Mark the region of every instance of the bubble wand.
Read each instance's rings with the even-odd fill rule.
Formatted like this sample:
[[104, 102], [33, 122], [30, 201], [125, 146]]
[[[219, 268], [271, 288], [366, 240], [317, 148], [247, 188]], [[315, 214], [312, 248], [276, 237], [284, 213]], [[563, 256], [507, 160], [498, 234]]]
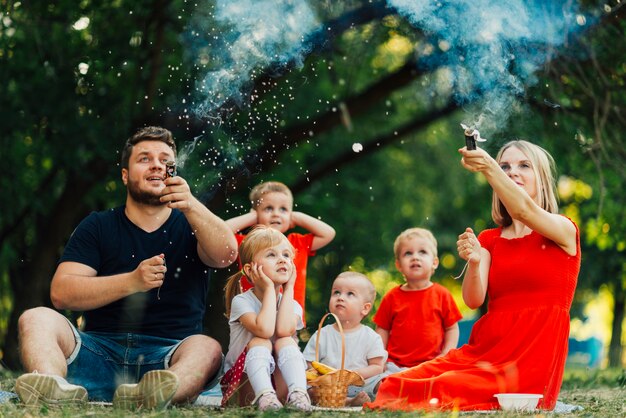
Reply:
[[476, 150], [476, 142], [485, 142], [486, 140], [485, 138], [481, 138], [479, 131], [473, 127], [471, 127], [461, 123], [461, 126], [464, 130], [465, 141], [467, 150]]
[[166, 171], [165, 169], [166, 178], [169, 177], [173, 177], [177, 175], [176, 162], [172, 160], [166, 162]]

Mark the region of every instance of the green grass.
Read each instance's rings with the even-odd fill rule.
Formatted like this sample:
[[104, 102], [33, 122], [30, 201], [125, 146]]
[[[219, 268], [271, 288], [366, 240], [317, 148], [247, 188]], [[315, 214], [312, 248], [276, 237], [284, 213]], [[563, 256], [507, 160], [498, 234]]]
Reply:
[[[456, 412], [438, 413], [419, 412], [407, 413], [385, 412], [343, 412], [315, 411], [309, 414], [283, 410], [269, 413], [262, 413], [253, 408], [235, 408], [223, 410], [200, 407], [173, 407], [163, 411], [141, 411], [137, 412], [119, 411], [107, 406], [89, 405], [83, 407], [47, 408], [26, 408], [16, 403], [0, 403], [0, 417], [24, 417], [29, 418], [35, 416], [76, 418], [81, 417], [106, 417], [111, 418], [132, 416], [137, 417], [220, 417], [224, 418], [253, 417], [324, 417], [348, 418], [367, 415], [378, 418], [405, 417], [427, 417], [431, 418], [450, 417], [485, 417], [485, 413], [460, 413]], [[585, 410], [563, 415], [548, 413], [515, 413], [495, 412], [487, 415], [501, 417], [537, 417], [552, 416], [575, 417], [626, 417], [626, 372], [622, 370], [578, 370], [567, 370], [559, 399], [563, 402], [582, 406]], [[12, 391], [16, 375], [5, 373], [0, 374], [0, 390]]]

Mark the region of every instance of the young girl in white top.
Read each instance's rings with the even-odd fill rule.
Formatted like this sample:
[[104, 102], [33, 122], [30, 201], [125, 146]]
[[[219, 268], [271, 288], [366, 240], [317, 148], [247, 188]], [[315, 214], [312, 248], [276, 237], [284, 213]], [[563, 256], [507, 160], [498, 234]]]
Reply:
[[[225, 288], [226, 308], [230, 329], [230, 342], [225, 361], [226, 372], [221, 382], [223, 394], [222, 406], [233, 403], [234, 395], [238, 395], [238, 406], [257, 405], [260, 410], [279, 409], [284, 405], [301, 410], [309, 410], [311, 405], [306, 388], [306, 362], [296, 343], [296, 331], [302, 328], [302, 308], [293, 298], [296, 273], [293, 261], [294, 253], [293, 247], [281, 232], [265, 226], [258, 226], [247, 235], [239, 247], [242, 270], [229, 278]], [[239, 284], [244, 274], [255, 286], [242, 294]]]

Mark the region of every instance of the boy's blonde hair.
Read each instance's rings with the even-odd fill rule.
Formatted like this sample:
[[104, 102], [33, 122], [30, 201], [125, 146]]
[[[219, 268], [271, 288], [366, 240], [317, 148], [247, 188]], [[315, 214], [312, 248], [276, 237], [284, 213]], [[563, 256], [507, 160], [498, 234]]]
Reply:
[[280, 182], [274, 181], [270, 181], [268, 182], [263, 182], [255, 186], [251, 191], [249, 197], [252, 207], [252, 209], [256, 209], [260, 204], [264, 194], [273, 192], [282, 193], [289, 197], [293, 203], [293, 196], [289, 188], [284, 184]]
[[397, 260], [401, 256], [398, 254], [400, 245], [403, 240], [411, 238], [424, 238], [432, 244], [431, 249], [435, 257], [437, 257], [437, 241], [434, 236], [429, 230], [422, 228], [415, 227], [407, 229], [397, 236], [395, 240], [393, 248], [395, 257]]
[[[525, 140], [514, 140], [507, 143], [501, 148], [496, 157], [496, 161], [500, 163], [503, 154], [509, 147], [517, 147], [530, 161], [535, 175], [536, 181], [535, 186], [538, 194], [536, 203], [543, 209], [550, 213], [558, 213], [558, 207], [555, 177], [556, 172], [554, 159], [546, 150], [539, 146]], [[512, 224], [512, 218], [494, 191], [492, 199], [492, 218], [497, 225], [505, 227]]]
[[254, 256], [259, 252], [278, 245], [284, 241], [288, 243], [293, 253], [294, 251], [293, 247], [282, 232], [275, 229], [262, 225], [257, 225], [252, 230], [243, 240], [239, 247], [239, 255], [242, 269], [228, 278], [227, 282], [224, 288], [225, 292], [225, 304], [226, 316], [229, 318], [232, 300], [235, 296], [241, 292], [240, 280], [244, 275], [243, 266], [253, 261]]
[[353, 271], [346, 271], [339, 274], [335, 279], [336, 280], [342, 278], [347, 278], [352, 277], [360, 279], [360, 282], [363, 284], [365, 292], [364, 296], [367, 302], [373, 304], [376, 298], [376, 290], [373, 284], [367, 276], [361, 273]]

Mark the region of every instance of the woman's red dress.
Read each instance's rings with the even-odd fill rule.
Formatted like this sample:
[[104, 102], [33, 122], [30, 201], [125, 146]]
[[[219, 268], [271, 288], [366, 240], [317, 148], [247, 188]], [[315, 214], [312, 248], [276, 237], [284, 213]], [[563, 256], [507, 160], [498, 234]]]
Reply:
[[431, 409], [486, 410], [499, 408], [495, 393], [529, 393], [544, 394], [538, 407], [550, 410], [555, 406], [561, 386], [564, 367], [567, 355], [570, 319], [569, 313], [580, 267], [580, 242], [577, 228], [577, 255], [570, 256], [554, 243], [535, 232], [521, 238], [507, 239], [501, 237], [501, 228], [485, 230], [479, 237], [481, 244], [491, 255], [488, 290], [488, 311], [474, 326], [468, 343], [444, 356], [399, 373], [388, 376], [381, 384], [375, 401], [365, 405], [366, 408], [407, 410], [418, 409]]

